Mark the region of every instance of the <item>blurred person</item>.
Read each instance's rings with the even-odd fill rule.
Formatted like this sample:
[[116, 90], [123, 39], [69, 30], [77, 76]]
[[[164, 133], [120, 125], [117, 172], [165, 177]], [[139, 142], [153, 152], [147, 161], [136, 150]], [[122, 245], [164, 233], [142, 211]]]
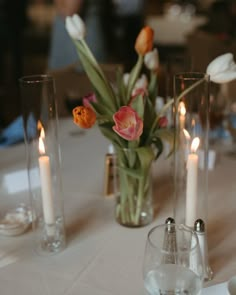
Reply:
[[77, 62], [79, 58], [73, 42], [69, 36], [65, 28], [65, 17], [75, 14], [79, 14], [85, 22], [86, 28], [86, 40], [93, 53], [99, 62], [106, 62], [108, 54], [109, 34], [110, 22], [109, 24], [111, 9], [111, 1], [105, 0], [54, 0], [56, 10], [56, 14], [52, 28], [50, 50], [49, 54], [48, 67], [50, 70], [64, 67]]

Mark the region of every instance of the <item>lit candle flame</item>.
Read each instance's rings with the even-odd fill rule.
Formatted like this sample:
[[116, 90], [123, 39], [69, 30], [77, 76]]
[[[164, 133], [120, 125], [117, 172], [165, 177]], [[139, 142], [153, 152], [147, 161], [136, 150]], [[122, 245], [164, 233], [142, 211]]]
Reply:
[[39, 151], [41, 155], [44, 154], [45, 154], [45, 146], [43, 140], [44, 138], [45, 140], [45, 132], [43, 126], [40, 131], [39, 144]]
[[45, 148], [43, 140], [40, 136], [39, 138], [39, 151], [41, 155], [44, 154], [45, 154]]
[[45, 139], [45, 132], [43, 126], [40, 131], [40, 138]]
[[186, 112], [186, 110], [184, 102], [180, 102], [179, 105], [179, 111], [180, 115], [185, 116]]
[[39, 120], [38, 119], [37, 125], [37, 129], [40, 130], [43, 128], [42, 125], [41, 121]]
[[200, 142], [200, 141], [199, 137], [195, 137], [192, 142], [191, 147], [191, 151], [195, 153], [196, 153], [197, 150], [199, 146]]
[[183, 129], [184, 134], [187, 140], [191, 140], [189, 139], [191, 138], [189, 132], [185, 129]]

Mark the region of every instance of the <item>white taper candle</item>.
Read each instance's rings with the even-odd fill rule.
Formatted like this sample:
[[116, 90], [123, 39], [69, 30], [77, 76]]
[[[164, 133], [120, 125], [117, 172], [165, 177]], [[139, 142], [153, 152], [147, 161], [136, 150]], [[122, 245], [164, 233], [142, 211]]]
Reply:
[[[52, 183], [50, 167], [50, 159], [49, 157], [45, 155], [41, 155], [38, 160], [39, 160], [40, 179], [41, 181], [42, 202], [44, 218], [45, 223], [49, 225], [54, 224], [55, 220], [54, 207], [53, 202]], [[39, 141], [39, 149], [41, 154], [45, 154], [45, 150], [42, 138], [40, 136]]]
[[187, 226], [193, 227], [195, 222], [197, 218], [197, 205], [198, 183], [198, 156], [196, 153], [200, 141], [199, 138], [194, 138], [192, 144], [192, 148], [191, 146], [192, 151], [193, 152], [188, 155], [187, 166], [187, 172], [186, 193], [186, 218], [185, 222]]

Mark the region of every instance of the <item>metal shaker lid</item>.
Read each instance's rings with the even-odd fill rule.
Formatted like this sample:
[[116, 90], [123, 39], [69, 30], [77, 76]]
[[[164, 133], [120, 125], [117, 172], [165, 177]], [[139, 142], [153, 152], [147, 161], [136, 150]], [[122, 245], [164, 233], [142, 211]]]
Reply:
[[197, 232], [205, 232], [205, 224], [203, 220], [201, 219], [197, 219], [194, 224], [194, 230]]
[[170, 232], [175, 232], [175, 226], [174, 228], [175, 220], [173, 218], [169, 217], [168, 217], [165, 222], [166, 225], [168, 225], [166, 229], [168, 231], [166, 232], [172, 233]]
[[175, 222], [174, 218], [170, 217], [168, 217], [165, 222], [165, 224], [174, 224]]

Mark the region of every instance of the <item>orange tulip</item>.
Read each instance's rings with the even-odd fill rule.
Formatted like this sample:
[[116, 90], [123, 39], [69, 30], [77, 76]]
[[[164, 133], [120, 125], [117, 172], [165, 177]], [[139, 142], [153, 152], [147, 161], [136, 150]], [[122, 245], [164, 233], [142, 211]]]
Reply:
[[73, 109], [73, 111], [74, 123], [78, 125], [82, 128], [91, 128], [95, 123], [96, 119], [96, 115], [92, 108], [91, 107], [79, 106]]
[[153, 29], [148, 26], [145, 26], [140, 32], [138, 36], [137, 37], [135, 44], [135, 49], [137, 53], [143, 56], [148, 52], [152, 50], [153, 44], [153, 39], [154, 33]]
[[137, 112], [129, 106], [122, 106], [113, 116], [113, 117], [115, 124], [112, 128], [118, 135], [125, 139], [129, 141], [137, 140], [141, 135], [143, 131], [143, 123], [142, 119], [138, 116]]

